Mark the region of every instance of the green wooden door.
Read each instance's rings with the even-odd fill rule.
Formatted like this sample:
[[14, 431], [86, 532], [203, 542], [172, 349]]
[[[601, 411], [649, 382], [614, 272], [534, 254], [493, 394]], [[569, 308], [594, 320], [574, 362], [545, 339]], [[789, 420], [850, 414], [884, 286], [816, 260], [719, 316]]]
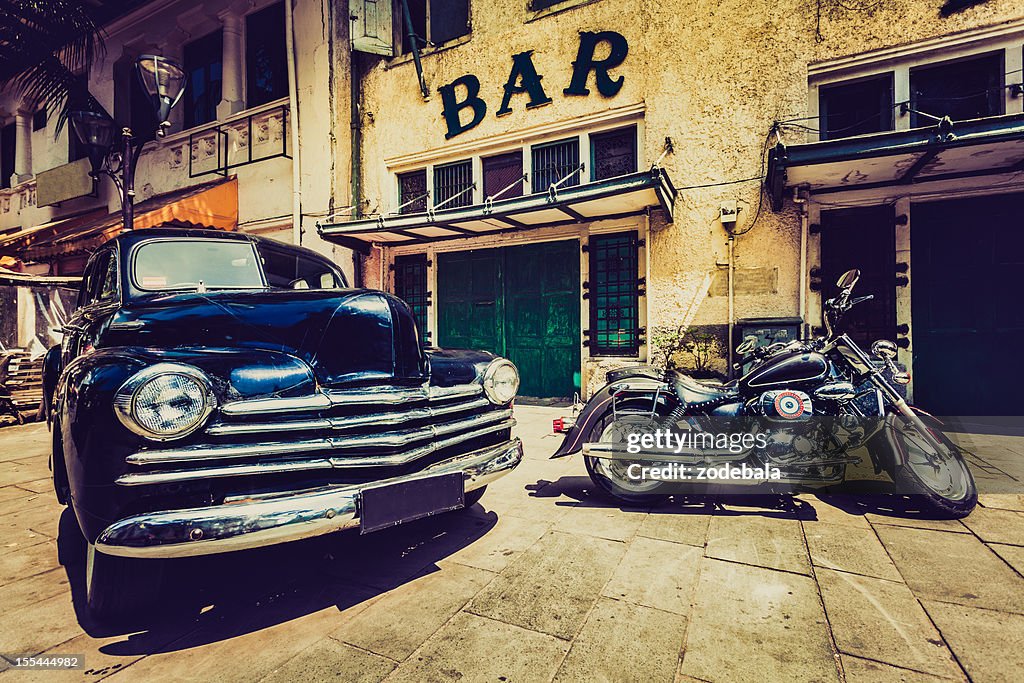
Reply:
[[485, 349], [510, 358], [519, 368], [521, 376], [520, 395], [535, 397], [568, 397], [580, 388], [580, 334], [579, 243], [575, 240], [438, 255], [438, 285], [439, 345], [443, 347]]
[[539, 397], [570, 397], [579, 387], [580, 357], [579, 244], [575, 241], [563, 241], [505, 248], [506, 354], [521, 371], [521, 395]]
[[502, 268], [503, 255], [499, 248], [438, 254], [438, 345], [443, 348], [488, 350], [503, 355], [504, 343]]

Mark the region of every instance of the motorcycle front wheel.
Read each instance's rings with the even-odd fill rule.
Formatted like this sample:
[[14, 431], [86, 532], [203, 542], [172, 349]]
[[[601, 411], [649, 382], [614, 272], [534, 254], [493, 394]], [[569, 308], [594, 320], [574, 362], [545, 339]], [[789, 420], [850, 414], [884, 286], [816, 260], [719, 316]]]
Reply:
[[920, 500], [932, 511], [945, 518], [955, 519], [967, 517], [977, 504], [977, 489], [973, 478], [961, 451], [940, 429], [928, 427], [929, 432], [940, 444], [942, 448], [937, 448], [921, 434], [918, 427], [908, 420], [897, 417], [891, 426], [894, 446], [900, 451], [902, 465], [896, 467], [893, 478], [900, 490]]

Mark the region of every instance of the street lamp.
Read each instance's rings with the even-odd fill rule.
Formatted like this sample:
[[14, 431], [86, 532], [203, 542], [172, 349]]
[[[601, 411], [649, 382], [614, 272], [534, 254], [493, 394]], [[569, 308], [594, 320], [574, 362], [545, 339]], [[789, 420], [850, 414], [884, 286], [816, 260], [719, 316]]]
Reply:
[[[118, 190], [121, 202], [123, 229], [128, 231], [133, 229], [134, 209], [134, 177], [140, 150], [150, 137], [136, 137], [130, 127], [122, 127], [120, 146], [115, 145], [114, 136], [117, 125], [107, 114], [90, 111], [72, 111], [70, 115], [71, 125], [77, 138], [87, 149], [92, 169], [91, 176], [97, 180], [102, 172], [111, 178]], [[143, 133], [163, 137], [171, 123], [167, 120], [170, 110], [180, 99], [184, 91], [184, 69], [174, 61], [155, 55], [142, 55], [136, 62], [137, 74], [148, 95], [157, 117], [156, 130]]]

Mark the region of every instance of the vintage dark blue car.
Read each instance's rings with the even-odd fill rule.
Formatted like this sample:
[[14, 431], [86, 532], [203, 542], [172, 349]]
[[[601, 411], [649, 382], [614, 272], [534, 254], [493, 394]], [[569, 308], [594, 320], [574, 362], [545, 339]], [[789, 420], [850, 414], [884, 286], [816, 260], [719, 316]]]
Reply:
[[513, 469], [522, 460], [521, 440], [512, 436], [512, 403], [520, 381], [513, 363], [486, 352], [422, 349], [411, 310], [400, 299], [380, 291], [349, 288], [337, 266], [313, 251], [241, 233], [163, 228], [124, 233], [98, 249], [86, 266], [76, 311], [64, 328], [63, 344], [47, 354], [44, 378], [53, 437], [52, 469], [57, 499], [71, 506], [87, 545], [86, 582], [89, 609], [100, 618], [124, 614], [155, 594], [163, 563], [147, 560], [217, 553], [269, 545], [357, 527], [364, 533], [476, 503], [488, 483]]

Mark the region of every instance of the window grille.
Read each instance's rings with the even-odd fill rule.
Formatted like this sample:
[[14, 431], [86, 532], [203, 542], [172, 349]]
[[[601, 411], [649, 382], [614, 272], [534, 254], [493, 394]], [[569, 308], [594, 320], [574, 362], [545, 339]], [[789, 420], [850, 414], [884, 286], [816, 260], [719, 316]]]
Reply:
[[592, 356], [638, 356], [640, 342], [639, 311], [640, 281], [638, 275], [638, 240], [636, 231], [592, 236], [589, 241], [590, 269], [589, 295], [590, 301], [590, 352]]
[[459, 162], [434, 167], [434, 206], [446, 209], [471, 205], [473, 200], [473, 192], [469, 189], [473, 186], [472, 167], [472, 161]]
[[400, 213], [406, 214], [423, 212], [427, 211], [426, 186], [426, 169], [398, 175]]
[[427, 289], [427, 260], [425, 254], [397, 255], [394, 263], [395, 285], [395, 294], [409, 305], [413, 313], [421, 342], [427, 344], [430, 336], [427, 323], [427, 313], [430, 302], [430, 294]]
[[560, 187], [580, 185], [580, 172], [574, 173], [579, 167], [579, 142], [577, 138], [539, 145], [532, 146], [532, 192], [546, 192], [552, 184], [560, 182], [568, 176], [572, 174]]
[[591, 166], [593, 180], [600, 180], [629, 174], [637, 171], [637, 130], [635, 125], [627, 128], [591, 135], [591, 141], [592, 161]]
[[483, 159], [482, 163], [483, 173], [483, 197], [493, 197], [501, 193], [498, 199], [502, 199], [523, 196], [523, 188], [522, 180], [523, 172], [523, 158], [521, 150]]

